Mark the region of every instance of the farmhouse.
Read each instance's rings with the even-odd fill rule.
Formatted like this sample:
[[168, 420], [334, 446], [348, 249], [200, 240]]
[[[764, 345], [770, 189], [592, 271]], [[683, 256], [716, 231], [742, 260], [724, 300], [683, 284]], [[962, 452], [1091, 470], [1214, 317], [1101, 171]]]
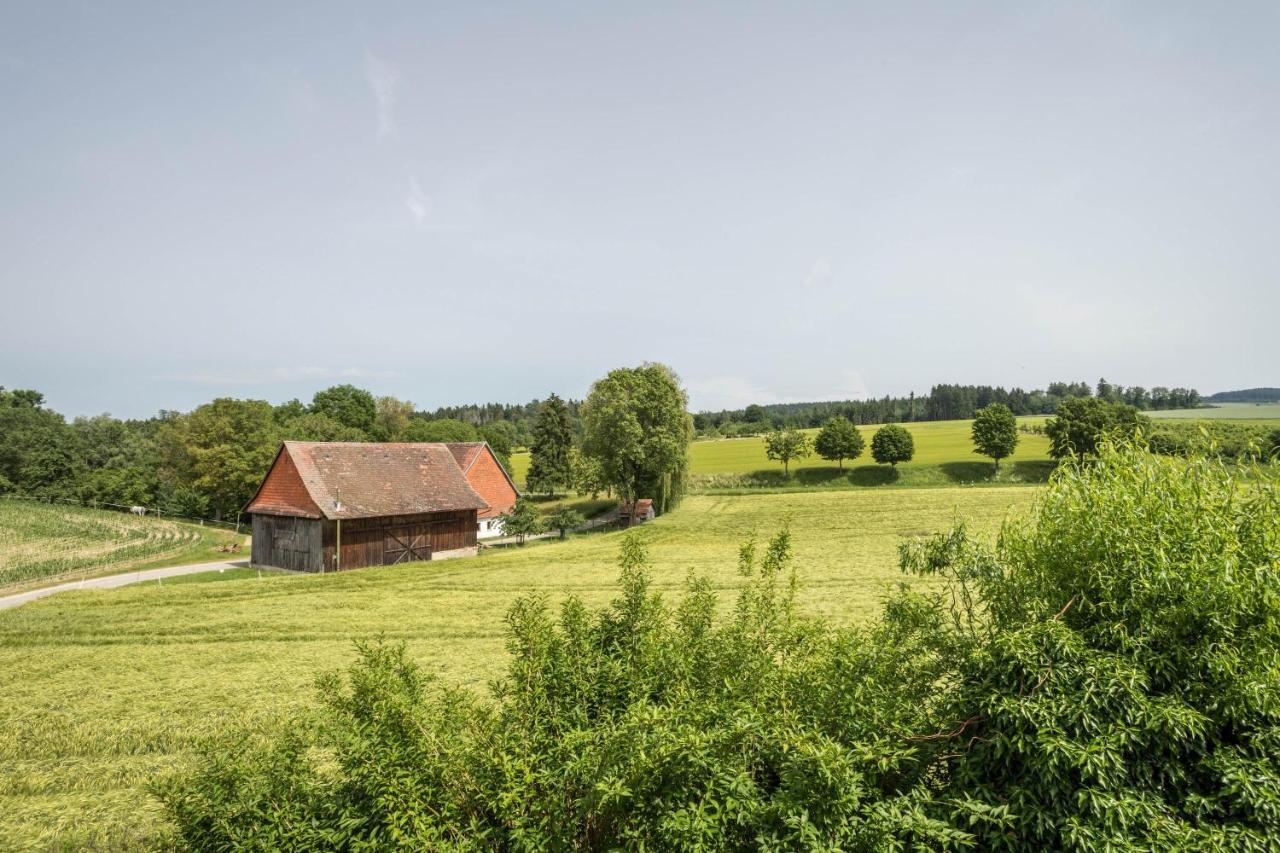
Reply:
[[262, 484], [244, 511], [252, 517], [252, 564], [307, 571], [331, 571], [474, 554], [481, 532], [496, 534], [495, 519], [513, 506], [518, 492], [486, 443], [368, 443], [287, 441], [281, 446]]

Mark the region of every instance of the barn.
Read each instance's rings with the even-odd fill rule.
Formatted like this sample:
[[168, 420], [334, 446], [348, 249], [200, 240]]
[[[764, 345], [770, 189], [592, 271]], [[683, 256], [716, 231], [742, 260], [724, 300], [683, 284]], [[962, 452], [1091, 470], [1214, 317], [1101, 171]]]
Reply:
[[310, 442], [287, 441], [282, 445], [257, 492], [243, 510], [253, 518], [251, 562], [255, 565], [320, 572], [475, 554], [483, 516], [488, 520], [508, 510], [519, 494], [487, 444]]

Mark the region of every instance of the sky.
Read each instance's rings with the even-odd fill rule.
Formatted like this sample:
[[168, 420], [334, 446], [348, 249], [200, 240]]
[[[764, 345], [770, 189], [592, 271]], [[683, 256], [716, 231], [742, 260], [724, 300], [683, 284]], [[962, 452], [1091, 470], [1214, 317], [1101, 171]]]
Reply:
[[1041, 387], [1058, 379], [1198, 387], [1203, 392], [1280, 383], [1280, 4], [1266, 3], [406, 3], [7, 3], [0, 10], [0, 386], [39, 388], [60, 412], [142, 417], [228, 395], [282, 401], [346, 381], [420, 406], [581, 395], [609, 369], [656, 360], [673, 366], [696, 409], [924, 392], [940, 381]]

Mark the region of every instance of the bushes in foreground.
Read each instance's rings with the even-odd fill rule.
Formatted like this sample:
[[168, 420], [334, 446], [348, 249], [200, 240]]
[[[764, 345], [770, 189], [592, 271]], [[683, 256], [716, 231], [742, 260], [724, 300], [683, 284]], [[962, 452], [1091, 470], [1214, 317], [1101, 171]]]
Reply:
[[1171, 460], [1103, 447], [1097, 462], [1066, 465], [1026, 521], [1006, 525], [994, 549], [973, 541], [962, 528], [903, 546], [903, 568], [941, 581], [893, 593], [873, 626], [840, 629], [798, 614], [789, 534], [779, 533], [760, 554], [748, 543], [739, 555], [745, 586], [726, 612], [706, 580], [693, 578], [681, 600], [671, 603], [650, 589], [642, 539], [624, 539], [618, 600], [597, 612], [570, 598], [555, 616], [541, 597], [518, 601], [508, 616], [509, 667], [490, 699], [440, 685], [391, 643], [364, 643], [347, 675], [321, 678], [319, 708], [288, 728], [265, 736], [215, 744], [199, 769], [156, 786], [183, 844], [196, 848], [659, 849], [1266, 849], [1280, 830], [1280, 500], [1272, 471], [1242, 486], [1218, 462]]

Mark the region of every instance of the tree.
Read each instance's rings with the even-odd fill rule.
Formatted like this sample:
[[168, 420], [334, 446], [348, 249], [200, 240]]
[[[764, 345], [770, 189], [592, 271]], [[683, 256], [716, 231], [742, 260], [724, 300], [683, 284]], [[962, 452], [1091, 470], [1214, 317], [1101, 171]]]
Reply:
[[972, 439], [975, 447], [973, 452], [993, 458], [997, 472], [1000, 460], [1013, 454], [1019, 440], [1016, 418], [1007, 406], [999, 403], [992, 403], [976, 413], [972, 428]]
[[343, 442], [363, 442], [368, 438], [361, 430], [347, 426], [327, 415], [318, 413], [307, 413], [285, 422], [279, 428], [281, 439], [304, 441]]
[[479, 433], [473, 425], [459, 420], [447, 418], [430, 420], [415, 417], [402, 431], [400, 439], [406, 442], [473, 442], [479, 440]]
[[511, 423], [504, 421], [498, 421], [479, 427], [478, 431], [480, 439], [488, 443], [495, 456], [505, 469], [510, 471], [511, 466], [510, 457], [514, 448], [516, 431]]
[[796, 429], [773, 430], [764, 437], [766, 454], [768, 460], [781, 462], [784, 467], [784, 476], [789, 476], [789, 463], [793, 460], [808, 457], [812, 452], [812, 442], [807, 434]]
[[914, 453], [914, 442], [911, 433], [903, 427], [896, 424], [885, 424], [874, 434], [871, 444], [872, 455], [876, 462], [882, 464], [889, 464], [895, 467], [900, 462], [906, 462], [912, 460]]
[[196, 409], [188, 415], [173, 422], [180, 448], [183, 479], [206, 496], [217, 517], [234, 514], [251, 498], [268, 470], [279, 445], [279, 434], [271, 404], [264, 401], [219, 398]]
[[545, 529], [543, 522], [536, 508], [526, 498], [520, 497], [516, 502], [509, 513], [502, 515], [499, 519], [504, 535], [517, 537], [520, 545], [524, 544], [528, 536], [540, 533]]
[[375, 401], [375, 417], [371, 434], [376, 440], [390, 442], [399, 441], [401, 435], [415, 412], [415, 407], [412, 402], [400, 400], [392, 396], [380, 396]]
[[814, 446], [819, 456], [830, 461], [837, 461], [842, 470], [844, 459], [857, 459], [863, 451], [865, 442], [860, 432], [855, 425], [843, 416], [836, 416], [829, 419], [817, 435]]
[[687, 397], [674, 372], [663, 364], [647, 363], [636, 368], [619, 368], [595, 383], [581, 409], [585, 433], [584, 452], [600, 462], [605, 482], [614, 488], [620, 498], [628, 502], [641, 497], [652, 497], [657, 512], [664, 512], [675, 505], [684, 492], [688, 466], [688, 447], [692, 437], [692, 420], [687, 411]]
[[1280, 460], [1280, 429], [1275, 429], [1269, 433], [1267, 441], [1267, 449], [1270, 456], [1275, 459]]
[[567, 405], [559, 396], [553, 393], [539, 407], [534, 426], [530, 449], [530, 466], [526, 478], [527, 487], [532, 491], [554, 494], [557, 488], [571, 488], [573, 481], [571, 452], [573, 444], [573, 425]]
[[575, 448], [572, 456], [573, 472], [573, 488], [580, 494], [588, 494], [593, 500], [597, 498], [600, 492], [605, 492], [610, 488], [604, 477], [602, 466], [598, 459], [585, 455]]
[[1072, 397], [1059, 402], [1055, 417], [1046, 422], [1045, 430], [1051, 442], [1050, 455], [1057, 460], [1073, 455], [1080, 458], [1095, 454], [1100, 443], [1105, 437], [1130, 438], [1149, 421], [1132, 406], [1095, 397]]
[[373, 431], [377, 410], [376, 402], [372, 394], [349, 384], [342, 384], [317, 392], [314, 396], [309, 412], [326, 415], [343, 425], [358, 429], [367, 436]]
[[585, 519], [582, 514], [567, 504], [560, 504], [551, 514], [547, 520], [547, 528], [558, 531], [560, 540], [566, 539], [568, 531], [573, 529], [582, 524]]

